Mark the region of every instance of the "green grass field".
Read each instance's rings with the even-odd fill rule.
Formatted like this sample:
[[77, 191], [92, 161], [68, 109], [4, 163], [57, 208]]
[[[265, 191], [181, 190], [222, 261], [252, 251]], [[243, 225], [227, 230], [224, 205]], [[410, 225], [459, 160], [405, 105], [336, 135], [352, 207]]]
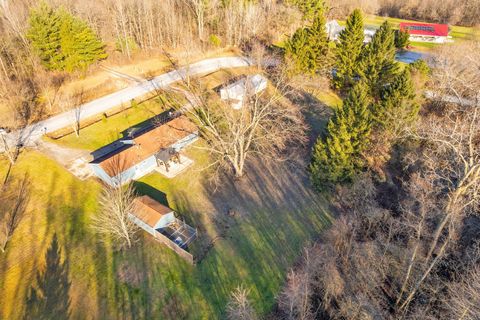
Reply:
[[[263, 314], [271, 310], [288, 270], [301, 254], [301, 249], [329, 224], [330, 219], [326, 209], [326, 201], [295, 183], [295, 179], [285, 175], [285, 185], [276, 185], [287, 170], [280, 170], [275, 179], [250, 179], [244, 182], [249, 193], [236, 191], [229, 183], [214, 194], [204, 179], [205, 173], [200, 170], [209, 158], [201, 151], [192, 147], [188, 155], [196, 161], [195, 166], [171, 181], [157, 174], [148, 175], [135, 185], [140, 192], [150, 194], [174, 208], [199, 230], [199, 238], [191, 249], [198, 255], [215, 236], [222, 235], [198, 266], [190, 266], [168, 249], [141, 232], [141, 238], [134, 248], [124, 252], [114, 252], [110, 244], [102, 242], [90, 227], [90, 220], [98, 209], [96, 200], [101, 188], [96, 181], [90, 180], [82, 182], [51, 160], [33, 151], [23, 152], [12, 173], [19, 176], [29, 171], [33, 190], [28, 215], [21, 223], [0, 263], [0, 319], [20, 319], [25, 309], [28, 289], [38, 270], [43, 270], [45, 253], [55, 232], [58, 236], [63, 255], [69, 265], [71, 285], [70, 290], [72, 319], [221, 319], [230, 293], [239, 284], [250, 289], [257, 310]], [[240, 218], [225, 217], [225, 206], [241, 206], [246, 205]], [[124, 281], [117, 274], [125, 265], [136, 281]], [[0, 176], [6, 172], [7, 162], [0, 159]]]
[[[58, 144], [61, 146], [79, 149], [84, 149], [92, 151], [104, 146], [122, 137], [122, 133], [129, 128], [151, 118], [167, 109], [164, 104], [160, 103], [157, 100], [153, 99], [142, 102], [135, 107], [127, 109], [93, 124], [81, 129], [78, 138], [73, 132], [59, 139], [53, 139], [44, 137], [45, 140]], [[174, 103], [179, 103], [184, 100], [176, 97], [177, 101]]]

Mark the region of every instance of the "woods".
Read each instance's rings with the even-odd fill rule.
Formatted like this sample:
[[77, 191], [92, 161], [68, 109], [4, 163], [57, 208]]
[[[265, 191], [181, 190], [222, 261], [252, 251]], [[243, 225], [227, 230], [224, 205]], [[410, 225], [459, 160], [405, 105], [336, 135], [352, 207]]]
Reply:
[[[395, 59], [394, 33], [388, 23], [383, 24], [369, 43], [345, 49], [355, 37], [353, 21], [362, 21], [357, 12], [351, 15], [341, 35], [336, 57], [339, 70], [347, 70], [333, 75], [333, 85], [346, 92], [342, 107], [336, 109], [327, 126], [324, 135], [319, 137], [313, 149], [310, 169], [312, 182], [319, 190], [332, 192], [338, 215], [331, 229], [315, 244], [304, 252], [301, 266], [291, 272], [278, 303], [280, 310], [275, 316], [288, 319], [340, 318], [357, 319], [371, 318], [394, 319], [444, 318], [475, 319], [479, 311], [470, 303], [478, 298], [476, 285], [479, 242], [477, 233], [479, 208], [478, 200], [480, 131], [478, 117], [478, 68], [464, 65], [470, 61], [476, 66], [475, 42], [442, 48], [433, 55], [431, 72], [420, 63], [413, 64], [401, 71]], [[424, 87], [438, 93], [430, 100], [420, 104], [415, 91]], [[444, 94], [462, 101], [468, 97], [470, 102], [464, 104], [446, 100]], [[467, 59], [453, 53], [465, 49]], [[360, 47], [360, 53], [350, 56], [341, 52], [357, 52]], [[351, 63], [350, 57], [357, 57], [356, 63]], [[420, 78], [429, 77], [428, 84]]]

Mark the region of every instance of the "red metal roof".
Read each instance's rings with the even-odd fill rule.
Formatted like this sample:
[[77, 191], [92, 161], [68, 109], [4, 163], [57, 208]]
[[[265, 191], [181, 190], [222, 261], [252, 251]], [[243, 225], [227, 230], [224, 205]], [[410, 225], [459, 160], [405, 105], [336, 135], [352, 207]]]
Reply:
[[449, 32], [449, 27], [445, 24], [435, 24], [421, 23], [417, 23], [401, 22], [400, 25], [400, 30], [404, 31], [408, 31], [408, 33], [412, 35], [429, 36], [439, 36], [447, 37]]

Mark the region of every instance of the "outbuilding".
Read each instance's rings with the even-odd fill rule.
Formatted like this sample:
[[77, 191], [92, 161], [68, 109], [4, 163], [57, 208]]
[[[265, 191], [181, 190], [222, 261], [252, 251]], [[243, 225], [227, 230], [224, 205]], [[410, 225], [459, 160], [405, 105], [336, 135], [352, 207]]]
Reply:
[[177, 217], [175, 211], [152, 198], [147, 195], [143, 195], [134, 199], [134, 210], [129, 214], [130, 219], [142, 229], [152, 235], [154, 239], [166, 245], [193, 265], [194, 261], [193, 256], [187, 250], [189, 245], [197, 237], [197, 231], [186, 223]]
[[235, 82], [225, 86], [220, 89], [220, 95], [221, 99], [230, 103], [233, 109], [239, 109], [243, 106], [245, 99], [259, 93], [267, 88], [267, 79], [259, 74], [251, 76], [246, 76]]
[[410, 41], [422, 42], [426, 42], [443, 43], [450, 41], [451, 37], [449, 35], [449, 26], [445, 24], [416, 23], [412, 22], [402, 22], [399, 27], [401, 31], [408, 32], [410, 36]]

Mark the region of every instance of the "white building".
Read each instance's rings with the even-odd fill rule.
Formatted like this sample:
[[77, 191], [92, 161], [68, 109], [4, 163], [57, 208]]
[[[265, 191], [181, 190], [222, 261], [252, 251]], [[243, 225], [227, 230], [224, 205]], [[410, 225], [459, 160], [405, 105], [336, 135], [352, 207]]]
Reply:
[[[329, 40], [334, 41], [338, 41], [339, 36], [341, 32], [345, 29], [345, 27], [340, 25], [336, 20], [332, 20], [326, 23], [326, 30]], [[364, 31], [364, 43], [367, 43], [371, 41], [373, 37], [376, 32], [376, 28], [365, 28]]]
[[233, 109], [239, 109], [243, 107], [244, 100], [254, 95], [259, 93], [267, 88], [267, 79], [259, 74], [255, 74], [257, 75], [243, 77], [243, 78], [220, 89], [220, 95], [221, 99], [230, 103]]

